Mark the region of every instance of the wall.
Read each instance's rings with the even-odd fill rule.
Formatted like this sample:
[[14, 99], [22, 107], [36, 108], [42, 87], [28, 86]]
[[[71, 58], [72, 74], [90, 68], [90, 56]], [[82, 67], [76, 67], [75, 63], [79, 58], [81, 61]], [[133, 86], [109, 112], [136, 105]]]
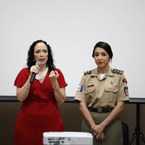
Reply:
[[0, 95], [15, 95], [15, 88], [13, 83], [17, 74], [23, 66], [25, 67], [28, 49], [32, 42], [38, 39], [44, 39], [49, 43], [53, 51], [55, 63], [64, 73], [67, 83], [69, 84], [66, 90], [67, 92], [67, 96], [74, 96], [81, 77], [84, 71], [92, 69], [96, 66], [92, 57], [91, 56], [94, 45], [99, 41], [106, 41], [111, 45], [114, 55], [111, 65], [114, 68], [122, 69], [127, 78], [130, 92], [130, 97], [145, 97], [144, 85], [145, 75], [145, 67], [141, 66], [144, 61], [145, 37], [145, 1], [143, 0], [69, 0], [21, 0], [1, 0], [0, 9], [0, 16], [1, 20], [0, 25], [0, 43], [1, 47], [0, 60], [1, 58], [0, 65], [3, 71], [1, 72], [0, 79], [2, 83], [0, 83]]
[[[15, 120], [20, 106], [20, 103], [18, 102], [0, 102], [0, 145], [13, 145], [13, 139], [14, 135], [13, 133]], [[68, 131], [80, 131], [81, 126], [82, 116], [79, 111], [78, 109], [78, 105], [75, 103], [66, 103], [62, 105], [59, 105], [60, 109], [61, 110], [65, 125], [65, 130]], [[121, 116], [123, 121], [127, 122], [127, 123], [129, 127], [129, 134], [130, 138], [131, 138], [135, 128], [136, 122], [136, 105], [134, 104], [126, 104], [126, 108], [124, 112], [123, 112]], [[145, 111], [145, 105], [141, 105], [141, 130], [145, 135], [145, 123], [144, 125], [145, 119], [144, 115]], [[136, 143], [135, 139], [132, 145], [136, 145]], [[143, 144], [141, 140], [141, 145], [143, 145]]]

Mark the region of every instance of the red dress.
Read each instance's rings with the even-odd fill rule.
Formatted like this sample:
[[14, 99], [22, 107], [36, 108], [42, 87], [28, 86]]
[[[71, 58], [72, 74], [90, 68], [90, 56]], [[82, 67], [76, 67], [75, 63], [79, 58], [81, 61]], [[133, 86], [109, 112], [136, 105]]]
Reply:
[[[58, 106], [57, 108], [57, 103], [54, 96], [54, 92], [49, 78], [49, 74], [50, 72], [48, 71], [43, 82], [44, 83], [41, 83], [37, 80], [35, 79], [31, 86], [29, 94], [27, 98], [22, 104], [16, 120], [14, 135], [14, 139], [15, 145], [43, 145], [43, 132], [54, 131], [64, 131], [64, 126], [62, 118]], [[15, 80], [14, 85], [17, 87], [22, 87], [28, 78], [30, 73], [29, 72], [28, 68], [23, 68], [19, 73]], [[61, 88], [67, 86], [67, 84], [62, 73], [59, 69], [55, 69], [59, 74], [58, 81], [59, 85]]]

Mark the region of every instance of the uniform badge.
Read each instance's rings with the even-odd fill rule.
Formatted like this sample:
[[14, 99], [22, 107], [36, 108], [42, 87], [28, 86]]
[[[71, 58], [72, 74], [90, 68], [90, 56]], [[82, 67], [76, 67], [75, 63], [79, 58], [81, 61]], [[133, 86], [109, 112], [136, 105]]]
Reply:
[[78, 89], [77, 90], [78, 92], [82, 92], [83, 90], [83, 85], [79, 85]]
[[124, 87], [124, 92], [127, 97], [129, 95], [128, 91], [128, 87]]
[[118, 74], [123, 74], [124, 72], [124, 71], [117, 69], [113, 69], [112, 72]]
[[85, 72], [84, 71], [84, 75], [91, 74], [92, 72], [93, 71], [89, 70]]
[[92, 96], [89, 95], [88, 98], [90, 102], [92, 100]]
[[122, 82], [127, 84], [127, 79], [125, 77], [122, 81], [124, 81]]

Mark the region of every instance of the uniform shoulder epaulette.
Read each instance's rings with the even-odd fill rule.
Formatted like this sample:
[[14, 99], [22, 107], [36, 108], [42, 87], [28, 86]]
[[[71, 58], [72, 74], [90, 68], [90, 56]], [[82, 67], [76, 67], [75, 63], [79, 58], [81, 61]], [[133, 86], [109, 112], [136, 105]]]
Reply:
[[125, 72], [122, 70], [116, 69], [112, 69], [112, 72], [118, 74], [123, 74]]
[[92, 70], [87, 70], [89, 71], [85, 71], [84, 74], [85, 75], [93, 73], [92, 72]]

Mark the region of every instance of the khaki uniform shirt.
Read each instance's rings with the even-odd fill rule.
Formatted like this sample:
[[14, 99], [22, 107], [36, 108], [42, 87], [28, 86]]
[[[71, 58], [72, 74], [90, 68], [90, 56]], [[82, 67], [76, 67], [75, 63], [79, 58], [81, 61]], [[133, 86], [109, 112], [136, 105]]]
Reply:
[[114, 69], [109, 68], [104, 77], [101, 81], [101, 79], [99, 76], [99, 74], [97, 68], [95, 69], [88, 71], [83, 75], [81, 80], [77, 91], [75, 96], [75, 100], [82, 101], [86, 103], [87, 107], [95, 107], [93, 108], [102, 107], [115, 107], [116, 103], [119, 101], [129, 101], [128, 92], [127, 82], [122, 70]]

